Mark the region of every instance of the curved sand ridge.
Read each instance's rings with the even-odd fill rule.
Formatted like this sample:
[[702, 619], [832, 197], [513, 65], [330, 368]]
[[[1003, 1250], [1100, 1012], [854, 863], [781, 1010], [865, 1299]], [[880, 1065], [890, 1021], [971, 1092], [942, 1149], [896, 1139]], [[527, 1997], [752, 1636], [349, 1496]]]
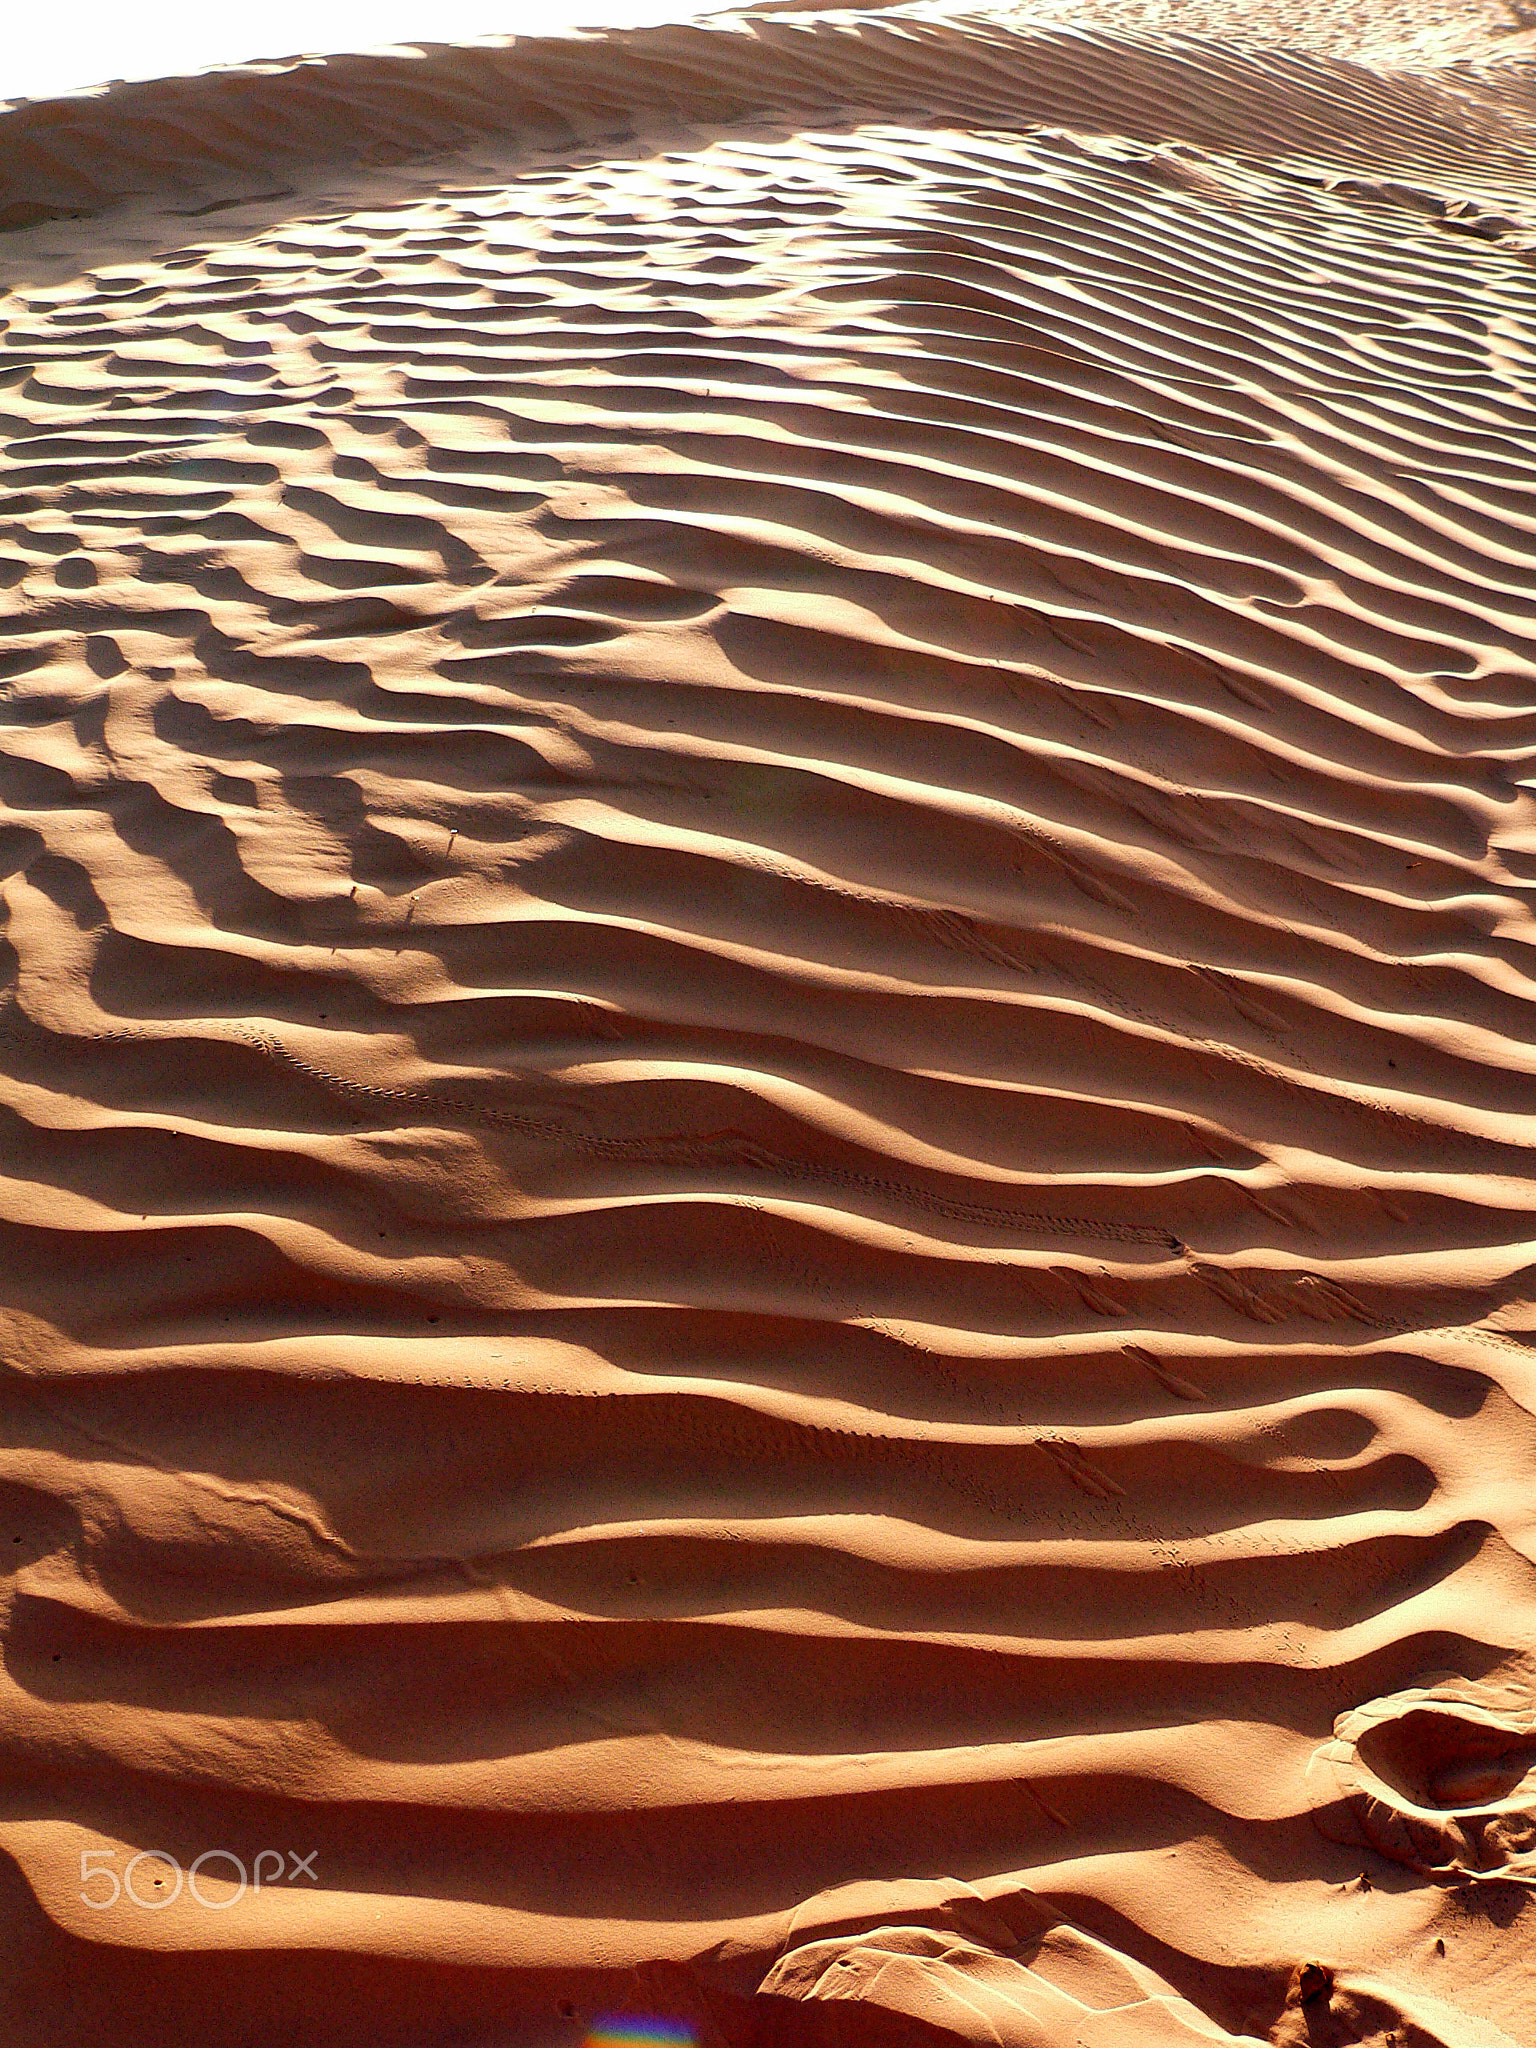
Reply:
[[[166, 143], [145, 108], [201, 105], [185, 183], [111, 218], [14, 234], [0, 345], [11, 573], [4, 690], [5, 1518], [4, 2040], [25, 2044], [576, 2042], [604, 2011], [666, 2019], [705, 2043], [1505, 2043], [1527, 2039], [1533, 1700], [1530, 892], [1535, 857], [1529, 177], [1517, 90], [1290, 58], [886, 19], [703, 28], [433, 55], [420, 72], [480, 107], [475, 149], [335, 197], [339, 134], [443, 142], [443, 104], [347, 97], [372, 62], [208, 79], [5, 116], [19, 137], [95, 133], [53, 159], [98, 205]], [[749, 126], [559, 156], [612, 102]], [[215, 153], [280, 164], [293, 196], [186, 223]], [[854, 115], [805, 125], [840, 77]], [[529, 80], [498, 142], [487, 105]]]
[[560, 151], [600, 146], [670, 122], [695, 129], [765, 116], [793, 120], [901, 117], [992, 129], [1058, 123], [1093, 132], [1181, 142], [1263, 160], [1402, 172], [1467, 191], [1536, 192], [1534, 60], [1389, 73], [1291, 48], [1237, 48], [1187, 36], [1148, 38], [1014, 24], [921, 4], [880, 15], [732, 16], [648, 28], [281, 60], [162, 80], [123, 83], [50, 101], [16, 103], [3, 113], [5, 148], [0, 161], [0, 227], [91, 214], [126, 197], [271, 178], [296, 166], [375, 166], [408, 161], [487, 138]]

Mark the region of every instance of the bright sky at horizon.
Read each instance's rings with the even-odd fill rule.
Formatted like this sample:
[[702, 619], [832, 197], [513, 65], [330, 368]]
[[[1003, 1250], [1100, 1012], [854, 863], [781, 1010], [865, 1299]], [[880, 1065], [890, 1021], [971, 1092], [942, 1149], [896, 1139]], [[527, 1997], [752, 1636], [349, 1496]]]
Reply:
[[262, 5], [209, 6], [206, 0], [147, 0], [136, 8], [117, 0], [67, 0], [64, 6], [17, 8], [0, 46], [0, 99], [43, 98], [120, 79], [176, 75], [216, 65], [308, 53], [370, 48], [394, 43], [456, 41], [484, 35], [525, 34], [577, 25], [641, 23], [710, 11], [710, 0], [264, 0]]

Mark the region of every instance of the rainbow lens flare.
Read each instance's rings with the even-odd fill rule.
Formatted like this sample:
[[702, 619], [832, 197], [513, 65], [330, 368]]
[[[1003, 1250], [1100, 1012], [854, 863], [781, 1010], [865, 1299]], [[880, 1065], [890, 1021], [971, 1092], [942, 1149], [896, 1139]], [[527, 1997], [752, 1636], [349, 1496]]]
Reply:
[[580, 2048], [696, 2048], [697, 2034], [693, 2027], [682, 2021], [635, 2015], [623, 2015], [606, 2018], [596, 2023], [585, 2036]]

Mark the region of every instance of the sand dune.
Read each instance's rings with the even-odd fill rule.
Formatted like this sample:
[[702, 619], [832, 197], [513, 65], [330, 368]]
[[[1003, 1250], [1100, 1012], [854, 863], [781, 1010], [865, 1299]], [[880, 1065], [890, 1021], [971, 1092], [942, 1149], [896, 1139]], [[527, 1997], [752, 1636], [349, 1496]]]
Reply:
[[1393, 74], [1318, 56], [914, 11], [794, 16], [219, 73], [6, 112], [0, 371], [8, 541], [3, 746], [6, 1643], [0, 2038], [14, 2044], [651, 2042], [1126, 2048], [1237, 2041], [1498, 2048], [1532, 2039], [1529, 1896], [1536, 1869], [1531, 887], [1536, 878], [1534, 88], [1523, 65]]

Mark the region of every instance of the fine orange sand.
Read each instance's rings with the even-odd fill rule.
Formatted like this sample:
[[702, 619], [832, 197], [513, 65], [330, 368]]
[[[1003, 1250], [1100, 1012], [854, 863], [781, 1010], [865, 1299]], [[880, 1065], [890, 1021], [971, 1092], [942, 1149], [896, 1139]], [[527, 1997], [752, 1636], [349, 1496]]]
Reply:
[[1101, 19], [783, 10], [652, 29], [252, 66], [0, 112], [0, 421], [3, 425], [3, 1342], [0, 2042], [7, 2048], [547, 2048], [628, 2040], [709, 2048], [1531, 2047], [1536, 1836], [1536, 1007], [1536, 57], [1485, 16], [1394, 23], [1466, 48], [1434, 69], [1356, 62], [1304, 15], [1290, 45], [1106, 3]]

